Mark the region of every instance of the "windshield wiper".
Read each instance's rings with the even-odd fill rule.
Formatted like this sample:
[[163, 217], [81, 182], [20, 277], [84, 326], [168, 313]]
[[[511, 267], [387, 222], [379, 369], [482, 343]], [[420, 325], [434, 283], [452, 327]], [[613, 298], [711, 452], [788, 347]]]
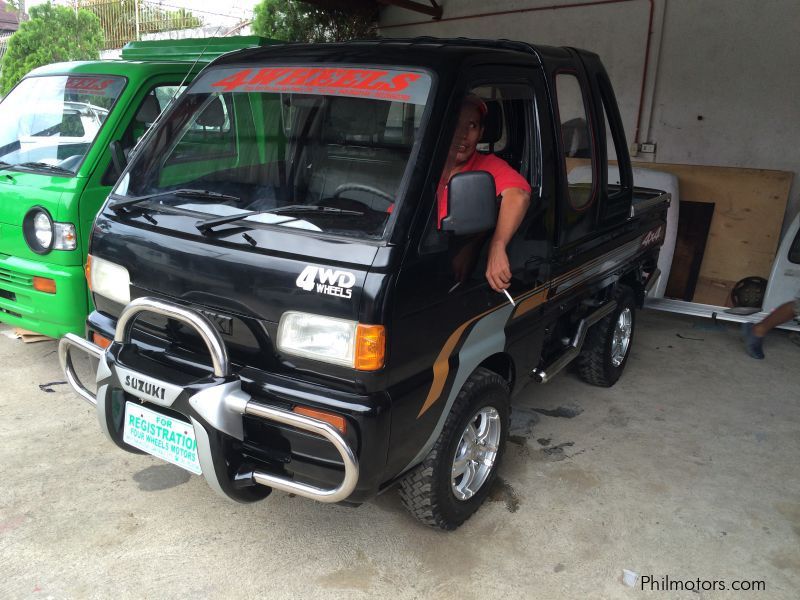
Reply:
[[288, 206], [279, 207], [265, 211], [276, 214], [294, 214], [308, 212], [322, 212], [334, 214], [338, 214], [358, 216], [362, 216], [365, 214], [360, 211], [341, 209], [334, 207], [315, 205], [286, 205]]
[[331, 207], [310, 205], [290, 205], [266, 210], [250, 211], [236, 214], [210, 218], [205, 220], [199, 221], [195, 225], [200, 232], [205, 233], [217, 226], [243, 220], [251, 216], [270, 213], [273, 214], [299, 214], [309, 212], [323, 212], [327, 214], [336, 214], [358, 216], [364, 216], [362, 212]]
[[76, 173], [70, 169], [68, 169], [47, 163], [34, 161], [30, 162], [26, 162], [14, 165], [8, 165], [18, 169], [20, 167], [34, 169], [73, 175]]
[[[190, 189], [186, 188], [161, 192], [142, 196], [127, 198], [123, 200], [117, 200], [109, 208], [117, 213], [120, 210], [144, 201], [160, 197], [171, 196], [183, 197], [201, 200], [206, 200], [215, 202], [223, 200], [240, 202], [240, 197], [199, 189]], [[112, 200], [120, 197], [113, 195]]]

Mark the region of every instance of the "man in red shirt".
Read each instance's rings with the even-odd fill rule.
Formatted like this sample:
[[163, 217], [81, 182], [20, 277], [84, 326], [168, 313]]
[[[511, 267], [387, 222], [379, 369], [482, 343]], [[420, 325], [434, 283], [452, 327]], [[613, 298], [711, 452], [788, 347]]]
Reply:
[[[487, 171], [494, 177], [497, 195], [502, 199], [496, 227], [490, 242], [487, 266], [485, 275], [492, 289], [499, 292], [510, 287], [511, 273], [506, 247], [521, 223], [529, 206], [531, 188], [527, 180], [503, 160], [491, 154], [480, 154], [476, 150], [484, 131], [484, 120], [488, 112], [485, 102], [476, 95], [469, 94], [462, 105], [457, 128], [453, 143], [455, 162], [446, 179], [448, 181], [458, 173], [470, 171]], [[447, 195], [446, 190], [439, 197], [438, 211], [439, 223], [447, 216]]]

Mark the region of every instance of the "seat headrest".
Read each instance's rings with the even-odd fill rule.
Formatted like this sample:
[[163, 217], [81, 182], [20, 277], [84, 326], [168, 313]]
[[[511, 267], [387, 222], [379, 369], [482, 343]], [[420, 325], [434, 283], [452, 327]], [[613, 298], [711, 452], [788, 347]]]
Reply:
[[570, 157], [587, 158], [591, 158], [591, 149], [587, 121], [583, 118], [573, 118], [561, 124], [563, 142], [565, 149], [565, 154]]
[[330, 143], [365, 142], [377, 141], [375, 139], [383, 130], [389, 103], [384, 108], [383, 104], [369, 99], [342, 97], [331, 99], [326, 117], [323, 140]]
[[206, 127], [222, 127], [225, 122], [225, 115], [222, 104], [222, 98], [215, 98], [209, 103], [198, 117], [196, 123], [198, 125]]
[[485, 100], [488, 111], [483, 121], [484, 131], [479, 143], [493, 144], [498, 142], [502, 136], [502, 112], [500, 102], [496, 100]]
[[140, 123], [151, 124], [155, 121], [161, 112], [161, 108], [154, 94], [148, 94], [145, 98], [142, 104], [135, 115], [135, 120]]

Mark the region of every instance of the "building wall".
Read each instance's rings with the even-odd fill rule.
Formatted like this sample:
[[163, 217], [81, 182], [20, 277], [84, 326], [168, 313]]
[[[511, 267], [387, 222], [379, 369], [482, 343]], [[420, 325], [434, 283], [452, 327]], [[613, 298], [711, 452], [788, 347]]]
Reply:
[[509, 38], [542, 44], [583, 47], [600, 53], [615, 87], [629, 142], [637, 140], [656, 143], [656, 155], [640, 155], [658, 162], [786, 170], [796, 174], [787, 209], [788, 219], [800, 210], [800, 78], [796, 75], [800, 57], [800, 2], [793, 0], [629, 0], [582, 2], [578, 0], [497, 0], [492, 6], [483, 0], [439, 0], [445, 16], [438, 23], [421, 14], [390, 7], [381, 12], [381, 33], [388, 37], [427, 35], [441, 37]]

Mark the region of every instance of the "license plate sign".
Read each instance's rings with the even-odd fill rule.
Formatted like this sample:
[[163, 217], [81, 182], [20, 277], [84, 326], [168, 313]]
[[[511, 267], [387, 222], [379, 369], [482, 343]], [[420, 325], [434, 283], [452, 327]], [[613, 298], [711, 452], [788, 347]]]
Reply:
[[162, 414], [132, 402], [127, 402], [123, 438], [124, 442], [156, 457], [176, 465], [196, 474], [201, 475], [201, 467], [198, 459], [196, 439], [193, 428], [190, 424]]

